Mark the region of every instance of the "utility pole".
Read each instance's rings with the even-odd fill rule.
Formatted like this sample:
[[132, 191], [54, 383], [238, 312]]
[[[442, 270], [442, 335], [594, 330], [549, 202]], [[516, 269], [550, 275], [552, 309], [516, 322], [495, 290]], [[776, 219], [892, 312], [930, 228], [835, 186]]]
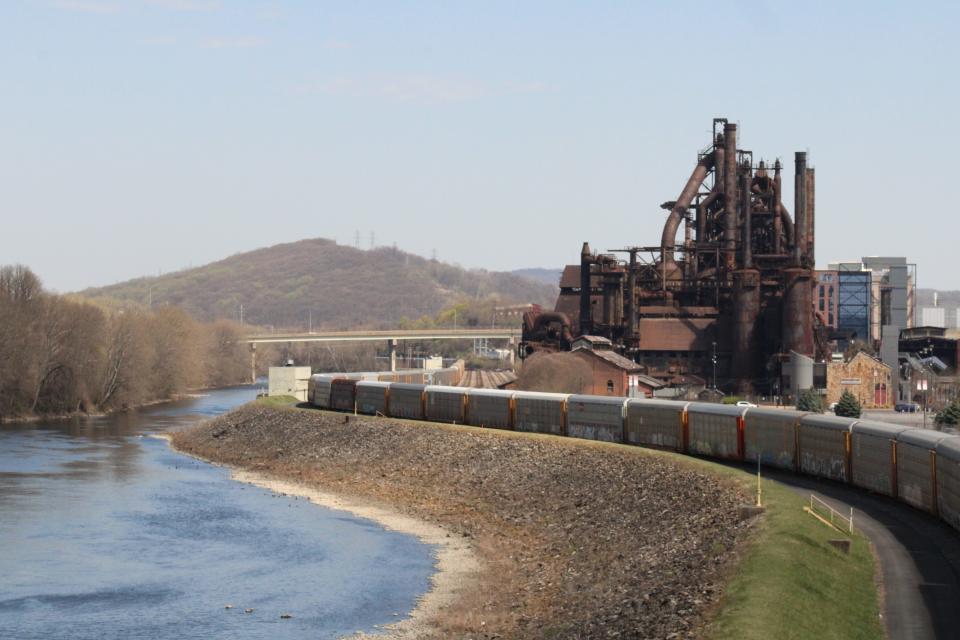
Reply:
[[712, 387], [715, 392], [717, 388], [716, 381], [716, 369], [718, 360], [716, 350], [717, 344], [714, 340], [712, 343], [712, 354], [711, 358], [712, 366]]
[[242, 326], [244, 323], [244, 310], [243, 305], [244, 304], [240, 303], [239, 314], [239, 321]]
[[308, 310], [308, 333], [312, 333], [312, 308]]

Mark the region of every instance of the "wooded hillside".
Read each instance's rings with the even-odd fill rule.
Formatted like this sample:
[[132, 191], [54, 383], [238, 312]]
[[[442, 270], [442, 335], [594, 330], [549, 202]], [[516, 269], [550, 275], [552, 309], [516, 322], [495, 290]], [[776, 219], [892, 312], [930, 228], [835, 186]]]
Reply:
[[469, 270], [413, 255], [393, 248], [358, 249], [317, 238], [269, 247], [239, 254], [208, 265], [154, 277], [141, 278], [80, 293], [87, 297], [107, 297], [138, 304], [176, 305], [200, 320], [239, 319], [241, 303], [245, 324], [304, 329], [312, 322], [312, 328], [340, 329], [397, 325], [402, 320], [431, 316], [463, 300], [496, 299], [500, 304], [536, 302], [551, 309], [556, 299], [557, 287], [509, 273]]

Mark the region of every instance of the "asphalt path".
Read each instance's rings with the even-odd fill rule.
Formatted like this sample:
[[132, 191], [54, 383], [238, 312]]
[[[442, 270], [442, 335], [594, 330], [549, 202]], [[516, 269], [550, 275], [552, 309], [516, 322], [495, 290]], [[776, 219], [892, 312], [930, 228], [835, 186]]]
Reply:
[[852, 506], [854, 510], [854, 527], [866, 535], [873, 544], [879, 561], [883, 590], [882, 616], [890, 640], [960, 639], [960, 534], [935, 518], [889, 498], [828, 481], [769, 470], [764, 475], [790, 487], [807, 497], [812, 493], [846, 515]]

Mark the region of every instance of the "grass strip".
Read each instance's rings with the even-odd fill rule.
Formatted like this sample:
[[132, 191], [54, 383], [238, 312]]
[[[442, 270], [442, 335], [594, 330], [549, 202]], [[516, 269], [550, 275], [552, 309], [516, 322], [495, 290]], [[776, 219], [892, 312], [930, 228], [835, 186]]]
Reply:
[[[866, 536], [854, 531], [848, 556], [835, 548], [827, 541], [846, 537], [802, 511], [808, 500], [790, 488], [771, 480], [763, 480], [762, 487], [766, 512], [758, 524], [759, 530], [744, 552], [736, 573], [727, 587], [718, 613], [707, 636], [711, 640], [802, 640], [809, 639], [878, 640], [884, 637], [879, 616], [879, 597], [873, 554]], [[721, 467], [740, 481], [755, 488], [755, 477], [744, 471]]]

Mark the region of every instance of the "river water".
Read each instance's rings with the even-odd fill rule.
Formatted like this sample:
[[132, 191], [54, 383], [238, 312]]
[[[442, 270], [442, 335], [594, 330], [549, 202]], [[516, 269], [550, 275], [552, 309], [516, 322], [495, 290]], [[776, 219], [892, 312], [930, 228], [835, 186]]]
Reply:
[[332, 638], [403, 619], [428, 587], [433, 568], [433, 549], [410, 536], [387, 531], [368, 521], [230, 480], [227, 471], [170, 451], [165, 441], [150, 436], [217, 415], [253, 398], [255, 391], [250, 387], [214, 391], [204, 396], [106, 418], [0, 426], [0, 639], [214, 638]]

